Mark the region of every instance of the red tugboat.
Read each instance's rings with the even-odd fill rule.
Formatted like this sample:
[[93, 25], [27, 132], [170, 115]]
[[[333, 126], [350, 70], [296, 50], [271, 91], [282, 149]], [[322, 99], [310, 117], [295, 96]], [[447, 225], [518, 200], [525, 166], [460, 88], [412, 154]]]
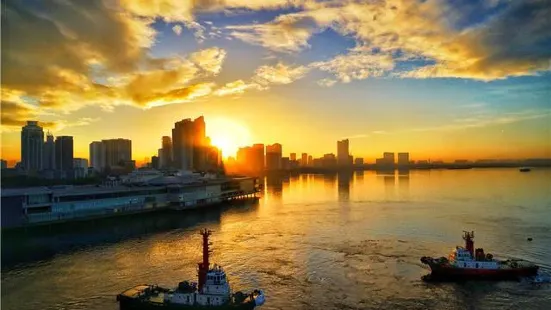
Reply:
[[478, 279], [491, 280], [500, 280], [517, 279], [521, 277], [531, 276], [535, 276], [539, 268], [537, 265], [521, 260], [500, 260], [494, 259], [492, 254], [485, 254], [483, 248], [474, 249], [474, 232], [466, 232], [465, 230], [463, 237], [465, 241], [465, 247], [457, 246], [450, 254], [448, 258], [442, 257], [438, 258], [426, 257], [421, 257], [421, 262], [428, 265], [432, 271], [429, 279], [438, 280], [474, 280]]
[[209, 236], [211, 235], [211, 231], [205, 229], [200, 232], [203, 238], [203, 261], [198, 264], [198, 283], [193, 283], [186, 281], [180, 282], [177, 288], [173, 289], [164, 288], [154, 285], [139, 285], [129, 289], [117, 295], [117, 301], [119, 302], [121, 310], [131, 310], [135, 309], [144, 310], [153, 309], [158, 310], [162, 309], [173, 310], [250, 310], [265, 303], [265, 296], [262, 290], [255, 290], [248, 294], [239, 291], [233, 293], [227, 280], [225, 271], [219, 266], [215, 265], [212, 268], [209, 259], [210, 250]]

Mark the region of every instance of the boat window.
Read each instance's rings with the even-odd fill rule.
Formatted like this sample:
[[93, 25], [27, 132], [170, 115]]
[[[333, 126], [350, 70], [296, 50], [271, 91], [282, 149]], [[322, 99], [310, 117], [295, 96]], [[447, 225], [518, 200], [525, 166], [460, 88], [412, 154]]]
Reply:
[[466, 267], [466, 263], [465, 262], [463, 267]]
[[476, 266], [477, 269], [479, 266], [477, 262], [475, 266]]

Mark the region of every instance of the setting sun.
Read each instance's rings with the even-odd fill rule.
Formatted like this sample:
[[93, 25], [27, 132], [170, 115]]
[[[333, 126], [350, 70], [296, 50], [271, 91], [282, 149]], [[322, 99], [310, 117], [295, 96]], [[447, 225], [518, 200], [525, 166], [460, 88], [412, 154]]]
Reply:
[[222, 155], [225, 159], [231, 156], [235, 156], [239, 147], [251, 144], [251, 136], [247, 127], [237, 122], [224, 118], [213, 118], [211, 121], [210, 119], [206, 130], [208, 135], [211, 139], [211, 143], [222, 151]]

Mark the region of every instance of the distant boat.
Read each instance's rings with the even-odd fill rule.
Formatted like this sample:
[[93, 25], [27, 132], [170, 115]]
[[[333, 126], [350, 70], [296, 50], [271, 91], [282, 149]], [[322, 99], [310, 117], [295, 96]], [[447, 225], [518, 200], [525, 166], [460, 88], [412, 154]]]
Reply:
[[531, 171], [531, 169], [527, 167], [523, 167], [518, 170], [521, 172], [527, 172]]

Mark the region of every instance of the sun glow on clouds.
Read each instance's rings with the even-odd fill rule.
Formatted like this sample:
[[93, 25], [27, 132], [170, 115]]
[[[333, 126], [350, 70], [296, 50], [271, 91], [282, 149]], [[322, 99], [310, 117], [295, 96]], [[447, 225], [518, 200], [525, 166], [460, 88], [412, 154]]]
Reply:
[[211, 138], [211, 143], [222, 151], [222, 155], [225, 159], [231, 156], [235, 156], [239, 147], [250, 145], [252, 142], [251, 134], [248, 128], [242, 124], [233, 120], [226, 118], [215, 118], [209, 118], [206, 130], [206, 134]]

